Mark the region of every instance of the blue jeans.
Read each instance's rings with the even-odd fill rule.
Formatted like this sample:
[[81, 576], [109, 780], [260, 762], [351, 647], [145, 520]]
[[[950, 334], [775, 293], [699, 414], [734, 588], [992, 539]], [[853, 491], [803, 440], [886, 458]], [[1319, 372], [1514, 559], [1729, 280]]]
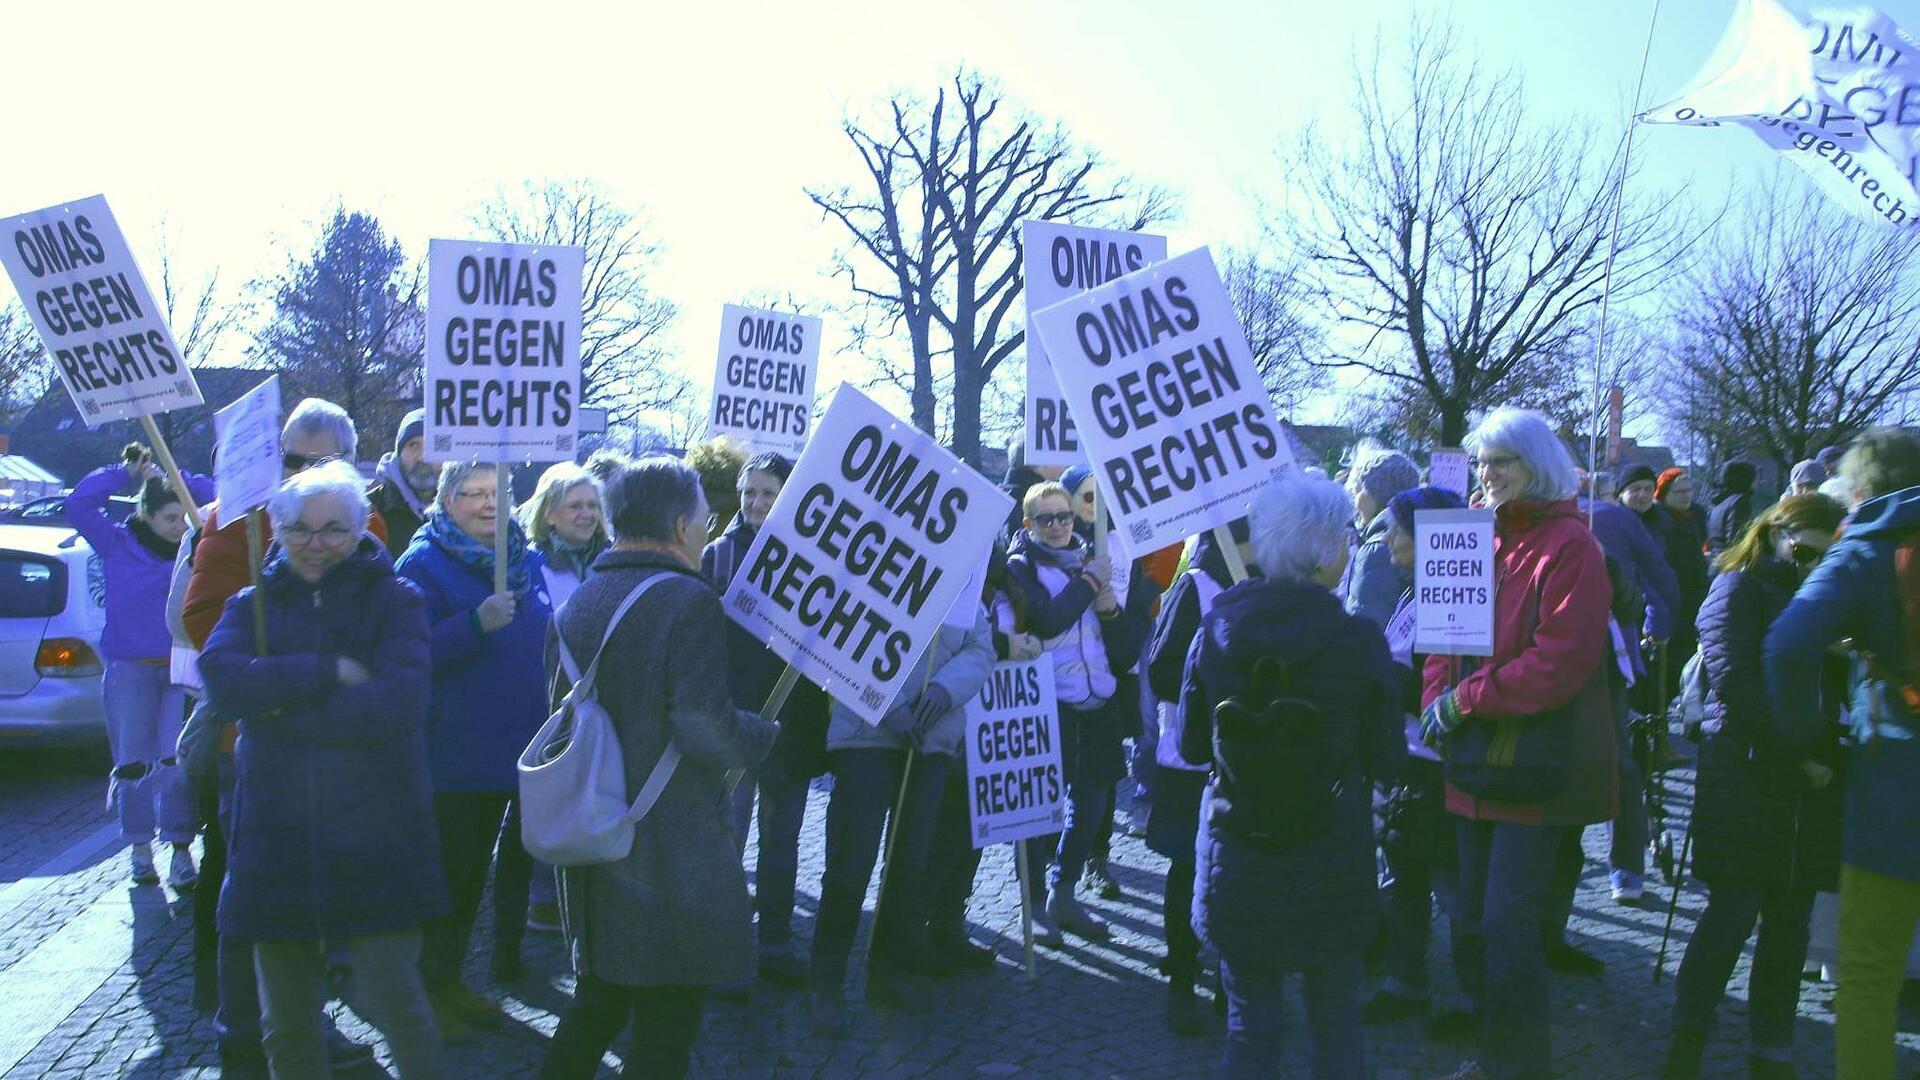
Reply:
[[1674, 1028], [1707, 1032], [1712, 1029], [1716, 1010], [1744, 945], [1758, 918], [1760, 927], [1749, 978], [1749, 1047], [1755, 1055], [1784, 1060], [1791, 1045], [1798, 1000], [1800, 976], [1808, 948], [1810, 915], [1815, 893], [1808, 889], [1754, 882], [1720, 881], [1710, 886], [1708, 904], [1689, 941], [1675, 982]]
[[[1225, 1044], [1225, 1072], [1229, 1080], [1275, 1077], [1279, 1072], [1282, 1049], [1284, 970], [1259, 963], [1255, 957], [1239, 960], [1222, 955], [1220, 969], [1227, 1000], [1227, 1024]], [[1303, 973], [1307, 1025], [1312, 1039], [1313, 1075], [1317, 1080], [1360, 1080], [1366, 1076], [1364, 1042], [1358, 1003], [1364, 967], [1362, 954], [1358, 952], [1329, 959]]]
[[[1619, 678], [1610, 679], [1616, 732], [1616, 757], [1618, 765], [1619, 796], [1617, 813], [1610, 825], [1609, 863], [1617, 878], [1624, 875], [1624, 883], [1639, 885], [1643, 883], [1648, 845], [1648, 825], [1640, 766], [1632, 754], [1627, 689]], [[1646, 678], [1658, 677], [1649, 673]]]
[[790, 950], [798, 865], [798, 843], [803, 826], [810, 778], [789, 779], [771, 775], [760, 776], [757, 783], [750, 773], [734, 790], [730, 808], [737, 850], [743, 854], [757, 786], [759, 797], [759, 836], [754, 884], [754, 901], [758, 924], [758, 940], [761, 953], [778, 953]]
[[[874, 748], [829, 751], [835, 781], [827, 811], [824, 870], [812, 949], [810, 979], [815, 988], [838, 992], [844, 983], [865, 895], [883, 846], [887, 820], [899, 804], [907, 751]], [[913, 754], [901, 819], [892, 826], [899, 831], [876, 914], [870, 952], [877, 956], [897, 950], [914, 932], [925, 935], [927, 863], [937, 829], [942, 793], [951, 759], [940, 754]]]
[[1465, 820], [1459, 822], [1460, 854], [1459, 874], [1463, 933], [1458, 950], [1460, 979], [1482, 1020], [1481, 1066], [1489, 1080], [1544, 1080], [1551, 1075], [1549, 981], [1541, 926], [1555, 857], [1568, 829]]
[[176, 746], [185, 718], [185, 691], [171, 685], [168, 665], [121, 659], [108, 659], [103, 680], [103, 704], [109, 743], [114, 765], [109, 784], [108, 805], [117, 812], [123, 840], [130, 844], [151, 843], [157, 830], [161, 841], [177, 844], [191, 843], [196, 831], [188, 779], [176, 762]]

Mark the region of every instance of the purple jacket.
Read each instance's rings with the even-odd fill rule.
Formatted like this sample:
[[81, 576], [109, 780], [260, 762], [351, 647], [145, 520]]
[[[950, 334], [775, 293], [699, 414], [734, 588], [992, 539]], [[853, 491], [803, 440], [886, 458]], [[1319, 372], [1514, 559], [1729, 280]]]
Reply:
[[1678, 582], [1661, 546], [1634, 512], [1619, 503], [1603, 502], [1590, 506], [1583, 498], [1578, 505], [1582, 513], [1592, 512], [1592, 529], [1604, 552], [1633, 574], [1647, 605], [1647, 626], [1643, 628], [1623, 627], [1629, 637], [1629, 646], [1637, 655], [1638, 631], [1643, 630], [1662, 641], [1671, 635], [1673, 614], [1680, 605]]
[[[172, 637], [166, 622], [166, 607], [175, 559], [144, 544], [129, 523], [115, 522], [106, 509], [108, 499], [134, 485], [133, 478], [123, 464], [98, 468], [79, 482], [67, 499], [67, 513], [74, 526], [101, 559], [105, 567], [106, 619], [100, 650], [107, 659], [164, 660], [170, 655]], [[215, 497], [213, 480], [191, 472], [185, 476], [196, 501], [204, 505]]]

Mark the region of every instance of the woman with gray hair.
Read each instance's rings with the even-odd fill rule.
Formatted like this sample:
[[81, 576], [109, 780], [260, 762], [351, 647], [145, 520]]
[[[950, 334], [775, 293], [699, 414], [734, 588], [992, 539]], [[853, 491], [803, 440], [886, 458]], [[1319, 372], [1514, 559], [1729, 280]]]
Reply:
[[328, 1071], [325, 1014], [329, 944], [345, 946], [354, 972], [353, 1007], [385, 1035], [403, 1078], [442, 1075], [440, 1038], [417, 969], [422, 923], [448, 907], [432, 813], [424, 731], [430, 674], [429, 628], [419, 594], [396, 579], [385, 548], [364, 530], [368, 507], [358, 471], [337, 461], [296, 475], [268, 503], [278, 542], [257, 586], [231, 598], [199, 661], [206, 690], [221, 715], [238, 720], [236, 804], [226, 883], [218, 914], [221, 935], [253, 943], [266, 1055], [274, 1076], [325, 1076]]
[[[606, 642], [606, 654], [632, 660], [599, 674], [595, 698], [611, 717], [622, 750], [629, 794], [638, 793], [670, 745], [681, 755], [671, 779], [637, 828], [631, 853], [615, 863], [561, 869], [561, 903], [564, 929], [577, 975], [575, 999], [560, 1021], [540, 1074], [546, 1080], [593, 1077], [604, 1052], [630, 1021], [634, 1029], [625, 1067], [627, 1076], [684, 1076], [710, 986], [747, 980], [753, 974], [752, 918], [745, 880], [725, 808], [728, 772], [753, 766], [768, 753], [778, 725], [734, 708], [728, 694], [727, 618], [699, 567], [709, 531], [708, 508], [697, 471], [674, 459], [655, 456], [613, 472], [603, 486], [603, 499], [614, 542], [553, 627], [574, 658], [589, 659]], [[561, 668], [556, 638], [549, 636], [545, 660], [557, 700], [572, 687]], [[607, 636], [617, 608], [640, 587], [643, 594]]]
[[1194, 930], [1218, 951], [1227, 1000], [1226, 1071], [1229, 1077], [1273, 1076], [1279, 1071], [1285, 975], [1302, 971], [1316, 1078], [1366, 1076], [1359, 1004], [1364, 949], [1379, 923], [1368, 780], [1392, 776], [1404, 754], [1393, 664], [1380, 627], [1345, 610], [1334, 591], [1348, 562], [1347, 531], [1355, 506], [1340, 485], [1324, 479], [1289, 476], [1256, 494], [1250, 512], [1250, 541], [1261, 575], [1222, 592], [1202, 623], [1183, 677], [1181, 755], [1188, 761], [1212, 763], [1197, 846]]
[[[444, 1037], [454, 1043], [477, 1027], [497, 1027], [505, 1022], [500, 1007], [462, 982], [462, 970], [497, 843], [500, 855], [494, 888], [496, 920], [492, 970], [497, 982], [519, 974], [519, 947], [532, 868], [517, 831], [502, 828], [518, 785], [515, 762], [549, 714], [540, 655], [551, 620], [550, 594], [543, 578], [544, 559], [506, 511], [494, 466], [452, 461], [443, 467], [433, 507], [395, 568], [421, 590], [432, 629], [433, 691], [428, 712], [427, 743], [434, 784], [434, 810], [454, 909], [429, 925], [421, 963]], [[508, 528], [506, 590], [495, 592], [495, 537], [497, 529]]]
[[1570, 829], [1610, 819], [1615, 811], [1615, 743], [1610, 692], [1605, 672], [1612, 590], [1603, 554], [1574, 499], [1577, 481], [1573, 460], [1547, 420], [1536, 412], [1506, 408], [1492, 412], [1466, 440], [1486, 503], [1496, 515], [1493, 655], [1479, 660], [1432, 654], [1425, 663], [1421, 737], [1445, 758], [1446, 808], [1460, 820], [1459, 885], [1465, 935], [1457, 951], [1460, 979], [1482, 1020], [1481, 1060], [1463, 1067], [1457, 1077], [1532, 1078], [1551, 1074], [1547, 963], [1542, 927], [1556, 853]]

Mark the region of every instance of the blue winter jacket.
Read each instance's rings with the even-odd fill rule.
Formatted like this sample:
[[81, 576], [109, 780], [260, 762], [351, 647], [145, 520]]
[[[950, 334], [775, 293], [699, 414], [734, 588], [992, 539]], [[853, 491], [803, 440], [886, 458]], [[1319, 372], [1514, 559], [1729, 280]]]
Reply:
[[1292, 694], [1316, 704], [1329, 724], [1346, 769], [1327, 832], [1277, 851], [1250, 841], [1248, 812], [1235, 804], [1235, 792], [1250, 793], [1269, 777], [1240, 775], [1227, 782], [1216, 765], [1203, 803], [1194, 912], [1194, 929], [1226, 957], [1260, 956], [1262, 962], [1296, 970], [1323, 957], [1362, 949], [1378, 925], [1370, 780], [1397, 777], [1405, 755], [1398, 679], [1380, 627], [1342, 611], [1339, 597], [1313, 583], [1252, 579], [1227, 589], [1204, 619], [1187, 663], [1182, 698], [1186, 718], [1181, 755], [1188, 761], [1214, 761], [1214, 708], [1248, 688], [1256, 662], [1269, 656], [1283, 660], [1293, 669]]
[[1391, 515], [1382, 509], [1361, 532], [1358, 545], [1354, 548], [1343, 586], [1344, 608], [1348, 613], [1358, 615], [1383, 628], [1391, 621], [1401, 597], [1411, 583], [1411, 574], [1402, 572], [1393, 565], [1391, 548], [1388, 538], [1392, 522]]
[[424, 599], [432, 636], [433, 688], [428, 713], [427, 742], [435, 792], [512, 792], [517, 790], [516, 761], [549, 714], [543, 655], [552, 609], [543, 574], [544, 560], [537, 550], [528, 550], [528, 587], [522, 590], [513, 621], [491, 633], [481, 633], [475, 610], [493, 591], [492, 574], [468, 567], [442, 549], [423, 527], [396, 563], [396, 573], [414, 582]]
[[[267, 651], [255, 654], [252, 587], [231, 597], [201, 656], [200, 667], [210, 699], [221, 715], [239, 720], [233, 828], [218, 916], [220, 931], [241, 940], [312, 939], [389, 932], [412, 927], [449, 909], [432, 809], [424, 733], [430, 674], [428, 625], [419, 595], [393, 574], [391, 561], [379, 542], [364, 536], [357, 551], [311, 585], [276, 555], [263, 574]], [[370, 672], [370, 680], [350, 687], [337, 681], [338, 659], [352, 657]]]
[[[1791, 736], [1803, 756], [1822, 739], [1824, 725], [1819, 705], [1821, 665], [1828, 646], [1848, 638], [1892, 668], [1903, 667], [1905, 655], [1894, 556], [1903, 534], [1920, 528], [1920, 486], [1879, 497], [1860, 506], [1842, 538], [1828, 551], [1769, 630], [1766, 642], [1767, 679], [1776, 715], [1792, 725]], [[1848, 771], [1842, 857], [1845, 863], [1905, 880], [1920, 881], [1920, 840], [1912, 826], [1920, 817], [1920, 724], [1883, 680], [1870, 677], [1862, 663], [1856, 663], [1850, 683], [1854, 747]]]
[[[106, 620], [100, 647], [106, 659], [167, 659], [173, 640], [166, 623], [167, 599], [176, 560], [143, 543], [135, 533], [136, 523], [114, 521], [105, 507], [112, 495], [138, 490], [125, 465], [107, 465], [82, 478], [67, 498], [67, 512], [74, 526], [104, 563], [106, 584]], [[196, 501], [203, 505], [214, 499], [214, 482], [198, 474], [186, 474], [187, 483]]]
[[[1647, 605], [1647, 624], [1644, 628], [1624, 627], [1632, 650], [1637, 654], [1638, 635], [1635, 631], [1643, 629], [1657, 639], [1669, 639], [1673, 628], [1673, 614], [1680, 606], [1678, 581], [1661, 545], [1633, 511], [1620, 504], [1602, 501], [1591, 506], [1593, 532], [1605, 553], [1633, 573]], [[1579, 508], [1583, 514], [1589, 512], [1590, 502], [1582, 498]]]

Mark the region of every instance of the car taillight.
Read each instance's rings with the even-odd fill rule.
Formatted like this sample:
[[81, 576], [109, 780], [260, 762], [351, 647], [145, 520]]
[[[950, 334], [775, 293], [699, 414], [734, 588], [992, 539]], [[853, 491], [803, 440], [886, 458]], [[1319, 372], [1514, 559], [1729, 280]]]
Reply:
[[91, 646], [80, 638], [43, 638], [36, 655], [36, 670], [41, 676], [56, 677], [82, 677], [102, 674], [102, 663]]

